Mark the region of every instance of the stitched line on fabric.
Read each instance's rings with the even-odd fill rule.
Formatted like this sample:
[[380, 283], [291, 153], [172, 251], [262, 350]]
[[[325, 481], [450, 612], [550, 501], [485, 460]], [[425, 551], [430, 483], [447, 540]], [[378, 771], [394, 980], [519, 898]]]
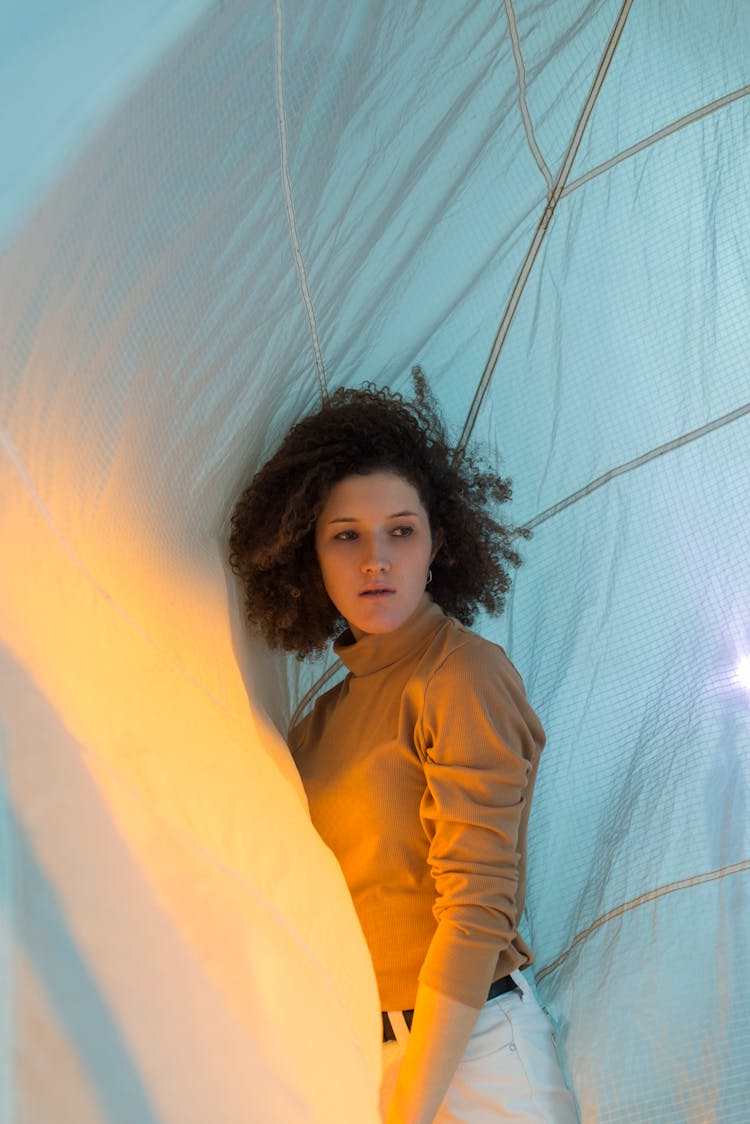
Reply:
[[534, 973], [535, 979], [539, 981], [557, 969], [565, 961], [576, 946], [580, 944], [606, 924], [613, 920], [672, 893], [692, 888], [750, 870], [750, 859], [746, 859], [709, 872], [688, 877], [650, 890], [610, 910], [597, 919], [585, 929], [577, 933], [570, 945], [557, 958]]
[[613, 479], [630, 472], [657, 458], [684, 446], [710, 433], [750, 414], [750, 402], [731, 412], [659, 446], [640, 456], [609, 470], [569, 496], [550, 507], [536, 516], [525, 525], [525, 530], [531, 530], [587, 496]]
[[521, 46], [517, 20], [512, 0], [504, 0], [515, 64], [517, 73], [519, 90], [519, 104], [523, 124], [530, 150], [547, 184], [548, 198], [552, 194], [554, 187], [552, 175], [544, 159], [536, 139], [526, 100], [526, 75]]
[[325, 405], [329, 398], [325, 371], [315, 315], [298, 235], [291, 182], [289, 178], [287, 132], [283, 83], [283, 15], [282, 0], [275, 0], [276, 18], [276, 93], [280, 148], [281, 174], [288, 225], [301, 293], [309, 324], [321, 399]]
[[457, 447], [458, 456], [464, 450], [472, 432], [497, 364], [503, 346], [531, 271], [535, 262], [576, 157], [590, 118], [622, 35], [633, 0], [623, 0], [622, 4], [574, 130], [554, 186], [533, 237], [499, 326], [467, 416]]
[[[686, 126], [749, 94], [750, 86], [744, 86], [679, 119], [561, 188], [554, 202], [550, 200], [523, 265], [499, 328], [460, 438], [457, 448], [459, 455], [469, 440], [524, 288], [557, 202], [594, 177], [604, 173], [611, 167]], [[533, 518], [525, 527], [530, 530], [591, 493], [611, 480], [743, 416], [750, 410], [749, 404], [607, 472], [576, 492]], [[623, 4], [607, 45], [586, 104], [590, 103], [589, 116], [611, 60], [624, 28], [624, 24], [633, 0]], [[519, 40], [517, 57], [515, 39], [519, 35], [511, 0], [505, 0], [519, 79], [522, 118], [525, 110], [525, 87], [522, 83], [523, 65]], [[308, 691], [296, 708], [292, 720], [293, 725], [310, 701], [330, 679], [337, 670], [335, 666], [326, 671]], [[526, 130], [532, 148], [533, 131]], [[563, 165], [569, 171], [573, 161]], [[581, 134], [576, 145], [576, 152], [580, 144]], [[578, 132], [577, 128], [571, 147]]]
[[295, 709], [290, 720], [290, 729], [295, 725], [307, 705], [313, 698], [329, 681], [341, 668], [341, 663], [338, 661], [328, 668], [315, 682], [306, 693]]
[[646, 148], [671, 135], [685, 127], [750, 94], [750, 84], [735, 90], [680, 118], [597, 166], [567, 185], [561, 194], [561, 198], [568, 195], [594, 178], [602, 174], [621, 162], [637, 154]]

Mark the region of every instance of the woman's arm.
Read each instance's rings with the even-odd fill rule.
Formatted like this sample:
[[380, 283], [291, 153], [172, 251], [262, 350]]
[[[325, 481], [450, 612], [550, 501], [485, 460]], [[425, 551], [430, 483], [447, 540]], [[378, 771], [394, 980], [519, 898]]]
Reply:
[[449, 997], [421, 983], [418, 989], [410, 1037], [386, 1119], [386, 1124], [430, 1124], [439, 1108], [476, 1023], [480, 1011]]

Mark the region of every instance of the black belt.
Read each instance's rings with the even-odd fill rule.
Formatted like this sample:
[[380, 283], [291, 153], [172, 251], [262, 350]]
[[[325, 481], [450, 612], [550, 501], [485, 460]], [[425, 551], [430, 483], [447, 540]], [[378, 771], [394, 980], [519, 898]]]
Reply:
[[[507, 975], [493, 982], [488, 992], [487, 1001], [506, 993], [516, 990], [518, 986], [511, 976]], [[395, 1041], [396, 1037], [387, 1012], [381, 1012], [383, 1028], [383, 1042]], [[413, 1021], [414, 1009], [409, 1009], [402, 1012], [406, 1025], [410, 1030]]]

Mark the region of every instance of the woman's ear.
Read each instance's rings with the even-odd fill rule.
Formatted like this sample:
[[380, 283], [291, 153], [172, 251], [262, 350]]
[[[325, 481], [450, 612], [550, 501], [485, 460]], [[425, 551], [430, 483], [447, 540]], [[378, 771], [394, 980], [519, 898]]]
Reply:
[[445, 538], [442, 528], [439, 528], [432, 537], [433, 547], [429, 562], [433, 562], [436, 556], [444, 544]]

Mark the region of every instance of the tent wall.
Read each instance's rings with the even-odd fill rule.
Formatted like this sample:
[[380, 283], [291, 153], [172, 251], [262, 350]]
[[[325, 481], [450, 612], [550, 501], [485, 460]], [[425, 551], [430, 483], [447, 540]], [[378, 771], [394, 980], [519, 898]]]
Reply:
[[421, 363], [453, 432], [479, 441], [514, 479], [513, 522], [533, 529], [505, 616], [477, 626], [507, 647], [549, 732], [532, 818], [527, 919], [539, 994], [549, 1007], [584, 1121], [741, 1121], [750, 1091], [747, 1063], [750, 697], [737, 669], [750, 652], [747, 369], [749, 248], [747, 151], [750, 21], [745, 3], [480, 0], [464, 4], [254, 3], [97, 5], [79, 0], [51, 19], [47, 4], [12, 5], [0, 88], [25, 109], [2, 124], [0, 480], [3, 743], [0, 773], [0, 1118], [3, 1124], [79, 1121], [374, 1121], [379, 1062], [377, 998], [367, 953], [337, 866], [315, 835], [283, 737], [291, 713], [324, 669], [271, 655], [246, 634], [225, 557], [227, 518], [241, 482], [324, 391], [370, 379], [408, 391], [410, 365]]

